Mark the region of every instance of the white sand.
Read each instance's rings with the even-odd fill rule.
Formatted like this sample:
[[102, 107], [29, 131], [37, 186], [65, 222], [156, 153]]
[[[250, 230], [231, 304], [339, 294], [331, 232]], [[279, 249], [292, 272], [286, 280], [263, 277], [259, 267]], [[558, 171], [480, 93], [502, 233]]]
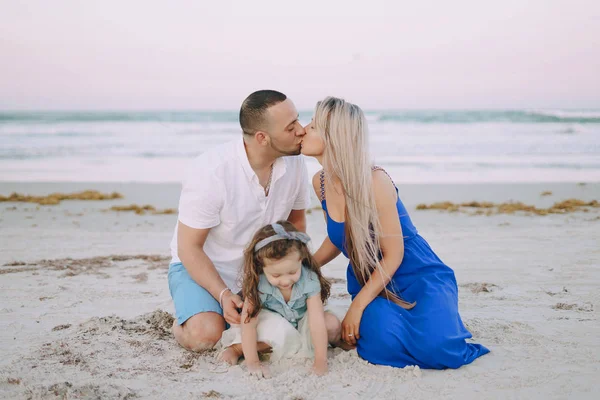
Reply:
[[[34, 184], [0, 183], [0, 195], [16, 191], [31, 195], [92, 189], [123, 192], [125, 199], [107, 202], [66, 201], [55, 207], [0, 202], [0, 312], [0, 398], [208, 398], [287, 399], [344, 398], [420, 399], [441, 398], [518, 398], [537, 399], [596, 398], [600, 383], [600, 326], [598, 319], [600, 272], [600, 210], [542, 217], [497, 215], [492, 217], [413, 210], [419, 202], [482, 200], [519, 200], [542, 207], [567, 198], [600, 199], [600, 184], [478, 185], [402, 185], [400, 191], [417, 227], [443, 260], [455, 269], [460, 288], [460, 308], [463, 319], [475, 338], [493, 352], [458, 370], [437, 371], [370, 366], [353, 352], [330, 351], [330, 373], [322, 379], [307, 375], [308, 365], [292, 359], [273, 366], [274, 378], [260, 381], [248, 378], [243, 365], [227, 369], [208, 354], [192, 354], [178, 347], [168, 332], [173, 309], [167, 286], [168, 248], [176, 216], [172, 215], [153, 216], [101, 211], [115, 204], [152, 204], [159, 208], [176, 207], [178, 194], [177, 185], [105, 184]], [[317, 245], [324, 236], [324, 225], [320, 211], [309, 215], [309, 233]], [[331, 304], [339, 309], [349, 304], [344, 281], [335, 281]], [[325, 275], [344, 280], [346, 261], [341, 257], [325, 268]], [[543, 190], [552, 190], [553, 196], [539, 197]], [[115, 257], [122, 254], [143, 255], [139, 257]], [[26, 265], [4, 265], [19, 262]]]

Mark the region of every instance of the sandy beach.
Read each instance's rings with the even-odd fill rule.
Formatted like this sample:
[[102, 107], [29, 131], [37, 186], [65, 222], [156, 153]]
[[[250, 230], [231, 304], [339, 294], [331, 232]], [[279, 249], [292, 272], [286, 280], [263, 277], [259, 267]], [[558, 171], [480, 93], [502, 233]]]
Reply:
[[[177, 207], [180, 186], [173, 184], [87, 183], [0, 183], [0, 194], [46, 195], [53, 192], [73, 193], [89, 189], [123, 194], [123, 198], [103, 201], [64, 200], [57, 205], [0, 201], [0, 398], [171, 398], [294, 399], [344, 398], [409, 399], [593, 399], [600, 386], [600, 324], [598, 318], [600, 274], [600, 208], [589, 207], [564, 214], [535, 215], [517, 214], [472, 215], [476, 210], [458, 211], [416, 210], [417, 205], [446, 201], [458, 203], [474, 201], [496, 203], [518, 201], [544, 209], [566, 199], [600, 200], [600, 183], [400, 185], [400, 194], [418, 229], [444, 261], [454, 269], [459, 283], [461, 314], [475, 341], [488, 346], [491, 353], [460, 369], [440, 371], [372, 366], [361, 360], [354, 351], [329, 350], [330, 373], [321, 379], [307, 374], [309, 364], [301, 360], [286, 360], [272, 366], [274, 378], [258, 381], [247, 376], [244, 365], [228, 368], [215, 360], [213, 352], [194, 354], [180, 348], [170, 334], [173, 308], [167, 285], [170, 241], [177, 215], [110, 211], [111, 206], [151, 205], [160, 210]], [[345, 290], [346, 260], [340, 257], [323, 269], [334, 282], [329, 307], [342, 314], [350, 302]], [[326, 233], [321, 211], [314, 208], [308, 216], [308, 231], [317, 247]]]

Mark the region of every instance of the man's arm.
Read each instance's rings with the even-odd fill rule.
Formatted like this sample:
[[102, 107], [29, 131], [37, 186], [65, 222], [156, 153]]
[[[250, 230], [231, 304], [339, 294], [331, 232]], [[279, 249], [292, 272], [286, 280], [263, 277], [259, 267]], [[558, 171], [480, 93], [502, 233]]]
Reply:
[[[211, 228], [203, 229], [194, 229], [178, 221], [178, 231], [177, 235], [178, 243], [178, 256], [189, 274], [196, 283], [205, 289], [218, 301], [222, 291], [227, 287], [215, 267], [213, 263], [203, 250], [203, 247], [209, 232]], [[240, 323], [240, 314], [234, 310], [236, 306], [241, 308], [242, 304], [240, 297], [227, 290], [222, 295], [224, 316], [228, 322], [238, 324]], [[235, 305], [231, 308], [231, 300]]]
[[300, 231], [306, 233], [307, 223], [305, 209], [310, 207], [310, 195], [308, 181], [308, 174], [306, 166], [302, 158], [298, 158], [300, 164], [299, 169], [300, 167], [299, 175], [297, 178], [300, 185], [290, 213], [287, 219], [290, 222]]
[[189, 274], [193, 280], [209, 292], [215, 299], [219, 300], [220, 293], [226, 286], [209, 257], [206, 254], [203, 249], [204, 244], [211, 228], [203, 229], [194, 229], [178, 221], [178, 231], [177, 235], [178, 243], [178, 256]]
[[292, 210], [289, 215], [287, 219], [290, 222], [300, 231], [306, 233], [306, 217], [305, 210], [303, 209], [301, 210]]

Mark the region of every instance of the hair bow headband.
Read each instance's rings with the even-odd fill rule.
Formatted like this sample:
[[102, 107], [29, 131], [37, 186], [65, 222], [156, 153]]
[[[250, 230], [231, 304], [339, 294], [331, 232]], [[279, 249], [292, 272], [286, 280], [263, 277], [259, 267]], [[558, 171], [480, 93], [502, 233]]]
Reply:
[[280, 240], [296, 240], [300, 241], [305, 244], [310, 241], [310, 237], [306, 234], [302, 232], [296, 232], [298, 231], [290, 232], [286, 231], [282, 225], [275, 223], [271, 225], [275, 232], [275, 234], [260, 241], [255, 245], [254, 250], [255, 252], [261, 249], [267, 245], [275, 241]]

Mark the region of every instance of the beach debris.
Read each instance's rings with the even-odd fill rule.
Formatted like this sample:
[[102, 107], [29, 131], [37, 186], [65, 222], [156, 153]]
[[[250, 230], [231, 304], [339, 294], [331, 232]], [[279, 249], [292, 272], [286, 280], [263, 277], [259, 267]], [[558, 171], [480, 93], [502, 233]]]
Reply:
[[138, 283], [146, 283], [148, 280], [148, 273], [144, 272], [137, 274], [132, 276], [133, 279]]
[[330, 297], [334, 299], [343, 299], [350, 298], [351, 296], [350, 294], [346, 293], [335, 293], [330, 296]]
[[171, 208], [160, 210], [156, 209], [153, 205], [145, 205], [141, 206], [136, 204], [130, 204], [132, 205], [120, 206], [114, 206], [110, 208], [111, 211], [124, 212], [134, 212], [139, 215], [145, 215], [147, 211], [153, 215], [158, 215], [173, 214], [178, 213], [176, 209]]
[[593, 305], [590, 303], [586, 303], [583, 305], [568, 303], [557, 303], [556, 305], [552, 306], [553, 309], [558, 310], [571, 310], [587, 312], [592, 312], [593, 310]]
[[[523, 212], [527, 215], [538, 215], [543, 216], [551, 214], [565, 214], [580, 211], [587, 212], [591, 208], [600, 208], [600, 202], [597, 200], [592, 200], [588, 202], [578, 199], [570, 199], [554, 203], [550, 208], [538, 208], [532, 205], [528, 205], [521, 202], [506, 202], [502, 203], [480, 202], [475, 201], [456, 204], [448, 201], [435, 203], [430, 205], [424, 204], [417, 205], [416, 210], [439, 210], [451, 212], [460, 212], [472, 215], [482, 215], [513, 214], [517, 212]], [[478, 209], [473, 212], [472, 209]]]
[[21, 379], [19, 378], [9, 378], [11, 377], [7, 378], [7, 382], [8, 384], [19, 385], [21, 383]]
[[10, 262], [3, 265], [5, 266], [23, 266], [27, 265], [27, 263], [20, 261], [13, 261], [15, 262]]
[[47, 259], [26, 263], [21, 261], [17, 261], [5, 264], [0, 269], [0, 275], [5, 274], [32, 271], [52, 270], [55, 271], [65, 271], [63, 277], [67, 276], [70, 277], [82, 274], [94, 274], [102, 277], [106, 277], [105, 273], [101, 271], [104, 268], [115, 266], [116, 263], [133, 260], [143, 261], [142, 265], [145, 265], [148, 270], [152, 270], [160, 268], [168, 268], [168, 263], [170, 257], [158, 255], [113, 255], [111, 256], [102, 256], [89, 258], [77, 259], [68, 258], [47, 260]]
[[85, 190], [85, 191], [67, 194], [63, 193], [54, 193], [44, 196], [34, 196], [21, 194], [14, 192], [8, 196], [4, 196], [0, 195], [0, 202], [17, 202], [36, 203], [42, 205], [55, 205], [60, 204], [61, 201], [66, 200], [98, 201], [103, 200], [123, 199], [123, 195], [117, 192], [114, 192], [107, 195], [95, 190]]
[[202, 395], [203, 398], [221, 398], [223, 397], [222, 394], [214, 390], [211, 390], [207, 392], [203, 392]]
[[553, 192], [551, 191], [545, 191], [540, 194], [542, 196], [549, 196], [553, 194]]
[[306, 214], [310, 214], [314, 211], [321, 211], [323, 210], [321, 206], [314, 206], [316, 207], [309, 208], [306, 210]]
[[489, 283], [483, 282], [481, 283], [471, 283], [461, 284], [459, 285], [460, 287], [469, 289], [475, 294], [485, 292], [483, 293], [488, 293], [499, 289], [499, 286]]
[[60, 324], [62, 325], [58, 325], [53, 328], [52, 327], [52, 331], [55, 331], [64, 330], [69, 328], [73, 325], [69, 324]]
[[566, 293], [569, 293], [569, 290], [565, 287], [563, 286], [562, 290], [561, 290], [557, 292], [553, 292], [549, 290], [547, 290], [544, 292], [550, 296], [561, 295], [562, 295]]
[[338, 283], [342, 284], [346, 284], [346, 279], [343, 279], [331, 277], [326, 277], [324, 278], [332, 284], [338, 284]]

